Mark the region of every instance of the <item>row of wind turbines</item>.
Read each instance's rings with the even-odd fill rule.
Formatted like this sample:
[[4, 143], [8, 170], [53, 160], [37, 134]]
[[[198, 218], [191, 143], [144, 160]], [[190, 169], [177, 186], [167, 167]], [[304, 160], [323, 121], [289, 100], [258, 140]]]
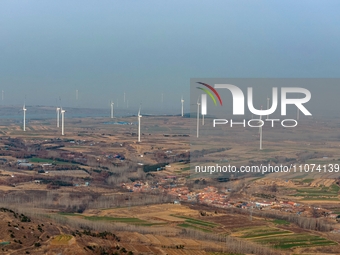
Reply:
[[[57, 126], [59, 129], [60, 123], [60, 114], [61, 116], [61, 129], [63, 137], [64, 135], [64, 115], [66, 111], [63, 109], [58, 107], [56, 108], [57, 118]], [[26, 131], [26, 113], [27, 109], [24, 103], [23, 108], [23, 131]]]
[[[58, 107], [56, 108], [57, 120], [57, 128], [59, 128], [60, 126], [60, 116], [61, 114], [61, 135], [65, 135], [64, 129], [65, 125], [64, 126], [65, 120], [65, 112], [66, 112], [62, 107]], [[139, 108], [137, 116], [138, 120], [138, 142], [141, 142], [141, 131], [140, 133], [141, 125], [141, 117], [142, 119], [141, 111], [142, 105], [140, 105]], [[26, 112], [27, 110], [25, 104], [24, 105], [22, 109], [24, 114], [23, 129], [23, 131], [26, 131]], [[112, 120], [114, 117], [114, 102], [111, 101], [110, 105], [111, 107], [111, 112], [110, 116]], [[184, 115], [184, 100], [182, 95], [181, 99], [181, 103], [182, 109], [181, 107], [181, 112], [182, 118]], [[125, 92], [124, 94], [124, 100], [125, 98]], [[78, 95], [78, 90], [77, 93]]]
[[[65, 135], [64, 128], [65, 110], [61, 107], [57, 107], [56, 110], [56, 125], [58, 129], [60, 126], [60, 114], [61, 116], [61, 135], [63, 136]], [[138, 142], [141, 142], [141, 117], [142, 119], [141, 110], [141, 105], [140, 105], [137, 116], [138, 120]], [[23, 108], [23, 131], [26, 131], [26, 113], [27, 109], [24, 103]], [[114, 119], [114, 103], [112, 100], [110, 103], [110, 118]], [[182, 95], [181, 97], [181, 115], [183, 118], [184, 114], [184, 100]], [[76, 90], [76, 99], [78, 99], [78, 90]], [[125, 95], [125, 91], [124, 94], [124, 101], [126, 100]], [[163, 99], [163, 93], [162, 95], [162, 101]]]

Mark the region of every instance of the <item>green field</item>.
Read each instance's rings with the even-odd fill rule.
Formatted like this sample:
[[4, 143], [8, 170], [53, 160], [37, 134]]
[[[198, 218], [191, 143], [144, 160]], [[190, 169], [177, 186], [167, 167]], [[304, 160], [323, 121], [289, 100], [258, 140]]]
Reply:
[[218, 224], [210, 222], [200, 220], [193, 218], [188, 217], [179, 215], [170, 215], [172, 216], [183, 219], [185, 219], [185, 222], [197, 225], [213, 228], [218, 226]]
[[305, 179], [301, 182], [306, 183], [310, 183], [314, 181], [314, 179]]
[[256, 242], [267, 245], [273, 246], [274, 248], [283, 249], [289, 249], [299, 247], [306, 247], [336, 245], [337, 243], [329, 240], [322, 237], [308, 234], [291, 234], [289, 235], [284, 235], [268, 237], [261, 238], [256, 240]]
[[185, 222], [181, 224], [177, 225], [180, 227], [197, 229], [205, 232], [212, 232], [212, 230], [216, 227], [218, 227], [218, 224], [213, 223], [196, 219], [184, 216], [178, 215], [170, 215], [172, 216], [183, 219], [185, 219]]
[[52, 164], [57, 164], [66, 165], [73, 164], [73, 163], [61, 161], [48, 159], [33, 157], [29, 159], [30, 164], [31, 163], [35, 163]]
[[337, 197], [330, 198], [318, 197], [306, 197], [301, 200], [303, 201], [314, 201], [316, 200], [321, 201], [319, 200], [324, 201], [340, 201]]
[[274, 224], [279, 225], [290, 225], [290, 222], [289, 222], [285, 220], [279, 220], [277, 219], [273, 221]]
[[75, 213], [60, 212], [58, 214], [65, 216], [83, 216], [81, 214]]
[[300, 247], [327, 246], [332, 245], [337, 245], [337, 243], [317, 235], [313, 235], [306, 233], [297, 234], [287, 230], [277, 228], [265, 227], [255, 227], [245, 230], [244, 229], [236, 233], [238, 236], [260, 244], [267, 245], [279, 249], [288, 249]]
[[334, 184], [329, 187], [322, 186], [318, 188], [317, 187], [305, 188], [297, 189], [295, 194], [293, 196], [299, 197], [303, 197], [303, 200], [317, 200], [321, 199], [323, 200], [338, 201], [338, 195], [340, 188], [338, 185]]
[[109, 221], [125, 223], [138, 224], [149, 223], [146, 221], [142, 220], [138, 218], [121, 218], [105, 216], [83, 216], [84, 219], [92, 221]]
[[255, 227], [245, 230], [241, 230], [243, 231], [239, 232], [241, 238], [252, 238], [265, 237], [269, 236], [287, 234], [291, 234], [292, 232], [285, 230], [283, 230], [278, 228], [264, 227]]

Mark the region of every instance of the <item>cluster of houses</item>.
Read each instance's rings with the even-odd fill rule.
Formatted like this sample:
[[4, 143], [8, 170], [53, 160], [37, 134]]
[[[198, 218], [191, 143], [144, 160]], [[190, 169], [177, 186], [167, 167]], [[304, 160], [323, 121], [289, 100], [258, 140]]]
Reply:
[[333, 213], [332, 211], [321, 208], [311, 208], [310, 206], [301, 204], [293, 201], [269, 201], [261, 199], [258, 200], [254, 199], [252, 201], [236, 200], [230, 200], [228, 194], [231, 190], [224, 190], [220, 192], [216, 187], [209, 186], [199, 191], [194, 192], [189, 190], [185, 185], [180, 187], [176, 185], [173, 187], [164, 181], [170, 178], [165, 178], [158, 183], [158, 185], [149, 185], [148, 183], [139, 181], [129, 184], [123, 184], [122, 187], [129, 190], [131, 192], [145, 192], [153, 189], [157, 189], [175, 197], [175, 203], [186, 202], [193, 202], [207, 205], [220, 208], [238, 208], [246, 210], [273, 210], [305, 216], [312, 216], [312, 210], [316, 211], [320, 217], [326, 217], [334, 219], [340, 222], [340, 215]]

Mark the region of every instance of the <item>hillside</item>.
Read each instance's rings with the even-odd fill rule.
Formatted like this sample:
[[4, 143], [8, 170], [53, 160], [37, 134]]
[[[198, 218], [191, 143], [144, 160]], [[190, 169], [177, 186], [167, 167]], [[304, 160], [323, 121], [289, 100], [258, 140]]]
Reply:
[[71, 254], [133, 254], [120, 245], [120, 239], [115, 234], [108, 232], [95, 232], [83, 229], [78, 230], [59, 225], [53, 222], [43, 221], [29, 217], [6, 208], [0, 208], [0, 254], [7, 254], [15, 255], [28, 254], [33, 254], [37, 255], [42, 254], [62, 254], [66, 255]]

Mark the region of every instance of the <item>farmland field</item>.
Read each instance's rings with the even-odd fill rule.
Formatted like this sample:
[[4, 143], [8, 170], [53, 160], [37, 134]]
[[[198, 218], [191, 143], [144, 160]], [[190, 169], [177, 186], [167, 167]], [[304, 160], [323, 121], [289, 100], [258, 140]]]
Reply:
[[218, 226], [217, 224], [205, 221], [199, 220], [192, 218], [184, 216], [172, 215], [172, 216], [180, 218], [185, 219], [185, 222], [178, 225], [179, 227], [190, 228], [191, 228], [203, 231], [204, 232], [212, 232], [213, 229]]
[[227, 214], [227, 215], [216, 216], [212, 217], [208, 216], [209, 217], [205, 217], [205, 219], [215, 223], [218, 224], [222, 225], [228, 229], [238, 229], [244, 227], [248, 227], [261, 226], [266, 223], [262, 220], [255, 218], [254, 217], [251, 221], [248, 216], [231, 214]]
[[277, 228], [267, 227], [256, 227], [254, 228], [246, 229], [242, 229], [238, 232], [235, 233], [236, 236], [250, 240], [257, 243], [270, 246], [279, 249], [288, 249], [300, 247], [307, 247], [322, 246], [337, 245], [337, 243], [320, 236], [314, 235], [307, 233], [296, 233], [286, 230]]
[[84, 220], [85, 219], [93, 221], [109, 221], [118, 222], [134, 224], [138, 224], [147, 223], [147, 222], [137, 218], [119, 218], [104, 216], [84, 216]]
[[48, 159], [33, 157], [28, 160], [32, 163], [52, 164], [56, 164], [69, 165], [71, 164], [72, 165], [73, 163], [56, 160]]

